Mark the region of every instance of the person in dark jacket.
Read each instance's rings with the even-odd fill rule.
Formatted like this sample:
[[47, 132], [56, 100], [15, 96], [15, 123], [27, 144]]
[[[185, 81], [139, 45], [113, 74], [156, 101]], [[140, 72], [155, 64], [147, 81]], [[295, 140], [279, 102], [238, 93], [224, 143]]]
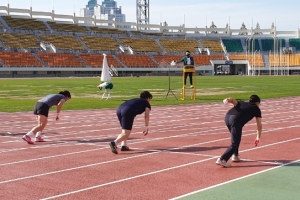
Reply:
[[152, 95], [149, 91], [145, 91], [140, 94], [140, 98], [135, 98], [127, 101], [121, 104], [117, 109], [116, 113], [118, 117], [118, 119], [122, 128], [122, 131], [115, 140], [109, 143], [112, 152], [116, 154], [118, 154], [117, 148], [117, 144], [121, 142], [122, 142], [121, 147], [121, 151], [126, 151], [130, 150], [128, 146], [127, 145], [127, 140], [130, 135], [135, 117], [140, 114], [145, 113], [145, 128], [143, 132], [145, 136], [146, 135], [148, 134], [148, 128], [151, 108], [150, 101], [152, 99]]
[[217, 159], [216, 164], [220, 165], [224, 167], [232, 167], [227, 161], [232, 157], [233, 162], [240, 162], [239, 151], [239, 147], [241, 140], [242, 134], [242, 130], [245, 124], [255, 117], [257, 126], [257, 135], [254, 143], [256, 147], [259, 142], [261, 136], [262, 130], [262, 117], [260, 107], [259, 109], [260, 103], [260, 98], [256, 95], [251, 95], [249, 101], [238, 101], [232, 98], [227, 98], [223, 100], [224, 104], [231, 103], [234, 107], [229, 110], [225, 116], [225, 123], [227, 127], [231, 134], [231, 144], [221, 157]]
[[[177, 63], [175, 64], [183, 62], [184, 64], [184, 66], [189, 65], [194, 65], [194, 61], [193, 57], [190, 56], [190, 52], [188, 49], [185, 53], [185, 56], [180, 60], [175, 62]], [[186, 82], [187, 76], [189, 76], [190, 84], [190, 88], [191, 88], [195, 87], [193, 85], [193, 72], [184, 72], [184, 87], [186, 87]]]

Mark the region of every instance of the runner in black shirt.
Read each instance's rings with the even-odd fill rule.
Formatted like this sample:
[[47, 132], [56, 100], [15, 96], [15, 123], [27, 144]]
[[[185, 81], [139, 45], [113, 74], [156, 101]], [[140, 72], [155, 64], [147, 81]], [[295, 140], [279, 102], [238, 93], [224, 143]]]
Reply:
[[231, 167], [231, 165], [227, 162], [232, 155], [232, 162], [239, 162], [240, 160], [238, 152], [239, 147], [242, 135], [242, 129], [245, 124], [255, 117], [257, 125], [257, 136], [255, 142], [256, 147], [261, 136], [262, 128], [261, 115], [261, 111], [259, 107], [260, 103], [260, 98], [256, 95], [252, 95], [248, 102], [242, 101], [238, 101], [232, 98], [224, 99], [223, 103], [231, 103], [235, 106], [230, 109], [227, 113], [225, 117], [225, 122], [231, 134], [231, 145], [224, 153], [221, 157], [217, 159], [216, 164], [221, 165], [225, 167]]
[[110, 146], [113, 153], [117, 154], [118, 153], [117, 148], [117, 143], [122, 142], [121, 146], [121, 151], [128, 151], [129, 149], [126, 143], [127, 140], [130, 135], [132, 128], [134, 119], [136, 116], [145, 112], [145, 126], [144, 135], [148, 135], [148, 129], [150, 114], [151, 107], [150, 103], [149, 103], [152, 98], [152, 94], [147, 91], [145, 91], [140, 94], [140, 98], [137, 98], [129, 100], [120, 105], [117, 110], [117, 114], [120, 124], [122, 128], [122, 132], [117, 138], [117, 139], [109, 143]]

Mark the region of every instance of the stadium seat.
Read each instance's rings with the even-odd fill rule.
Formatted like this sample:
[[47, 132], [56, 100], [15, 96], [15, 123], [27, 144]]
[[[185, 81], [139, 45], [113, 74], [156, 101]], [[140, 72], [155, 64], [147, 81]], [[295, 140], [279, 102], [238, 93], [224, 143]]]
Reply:
[[171, 53], [183, 53], [188, 50], [192, 53], [194, 53], [196, 52], [195, 48], [200, 46], [196, 39], [173, 39], [169, 38], [171, 39], [159, 39], [159, 41], [162, 46], [166, 52]]
[[156, 63], [152, 60], [151, 59], [148, 55], [144, 54], [129, 55], [127, 54], [117, 54], [116, 56], [120, 59], [122, 63], [126, 65], [128, 67], [158, 67]]
[[79, 61], [73, 54], [69, 53], [49, 53], [37, 52], [37, 55], [50, 67], [85, 67], [84, 64]]
[[291, 47], [295, 47], [296, 51], [300, 51], [300, 38], [290, 38], [289, 41], [289, 46]]
[[79, 42], [75, 36], [63, 35], [49, 35], [39, 34], [39, 37], [47, 44], [51, 43], [52, 44], [58, 49], [71, 50], [85, 50], [85, 49], [81, 43]]
[[[78, 56], [85, 61], [84, 62], [88, 64], [91, 67], [102, 67], [103, 63], [103, 54], [85, 54], [82, 53], [78, 54]], [[109, 66], [113, 65], [115, 67], [122, 67], [121, 63], [118, 62], [112, 55], [108, 54], [107, 57], [107, 61]]]
[[105, 37], [87, 36], [81, 36], [80, 39], [86, 44], [89, 49], [99, 51], [114, 51], [118, 50], [119, 45], [117, 41], [112, 37]]
[[35, 49], [39, 48], [40, 41], [32, 34], [28, 34], [12, 33], [0, 33], [0, 40], [2, 40], [5, 45], [10, 48], [30, 49]]
[[2, 16], [2, 17], [10, 28], [14, 29], [29, 30], [34, 30], [49, 31], [49, 30], [45, 24], [41, 21], [37, 21], [36, 19], [32, 19], [28, 18], [29, 19], [21, 18], [13, 18], [10, 16]]
[[156, 43], [154, 39], [150, 38], [119, 38], [119, 39], [123, 45], [124, 46], [129, 46], [134, 50], [132, 51], [139, 52], [160, 52], [162, 51], [158, 45]]
[[223, 52], [222, 53], [224, 52], [220, 42], [220, 40], [214, 39], [201, 39], [200, 41], [204, 49], [205, 48], [209, 48], [214, 52], [219, 53]]
[[34, 57], [31, 53], [17, 52], [0, 52], [0, 60], [8, 67], [43, 67], [42, 63]]
[[243, 52], [243, 49], [242, 44], [240, 39], [222, 39], [222, 41], [225, 47], [226, 47], [226, 51], [229, 53], [230, 52]]
[[55, 22], [54, 22], [49, 21], [47, 22], [54, 31], [61, 32], [88, 32], [90, 31], [86, 28], [88, 27], [83, 26], [79, 26], [76, 24], [59, 23]]

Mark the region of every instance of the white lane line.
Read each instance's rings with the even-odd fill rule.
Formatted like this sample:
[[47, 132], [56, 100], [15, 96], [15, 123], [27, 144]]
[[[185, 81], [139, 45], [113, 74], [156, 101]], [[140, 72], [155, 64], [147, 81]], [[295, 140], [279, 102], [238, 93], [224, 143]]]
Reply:
[[[154, 152], [142, 154], [135, 156], [127, 157], [125, 158], [108, 161], [87, 165], [61, 170], [30, 176], [14, 179], [4, 181], [0, 182], [0, 184], [8, 183], [27, 179], [39, 177], [49, 175], [65, 172], [80, 169], [99, 165], [116, 162], [119, 161], [126, 160], [134, 158], [146, 156], [159, 153], [165, 151], [156, 151], [158, 152]], [[115, 181], [86, 188], [74, 191], [56, 196], [52, 197], [49, 197], [49, 199], [76, 193], [108, 185], [125, 181], [145, 176], [163, 172], [191, 165], [203, 162], [210, 160], [215, 159], [215, 157], [210, 157], [212, 158], [209, 158], [185, 164], [172, 167], [159, 170], [148, 173], [135, 176]], [[282, 142], [279, 142], [263, 146], [260, 148], [267, 147], [273, 145], [291, 141], [298, 140], [300, 139], [300, 137]], [[246, 151], [255, 150], [255, 148], [250, 148], [252, 149], [243, 150]]]
[[[0, 164], [0, 166], [4, 166], [9, 165], [22, 163], [29, 162], [46, 159], [59, 157], [73, 155], [77, 154], [84, 153], [101, 150], [109, 148], [110, 147], [103, 147], [101, 148], [93, 149], [75, 152], [72, 152], [64, 154], [49, 156], [38, 158], [25, 160], [7, 163], [4, 163]], [[174, 150], [179, 150], [177, 149], [192, 147], [201, 145], [206, 144], [208, 144], [221, 141], [230, 139], [230, 137], [225, 137], [227, 138], [223, 138], [215, 140], [210, 140], [210, 141], [193, 144], [180, 147], [179, 147], [168, 149], [169, 151]], [[180, 135], [176, 135], [174, 136], [162, 137], [158, 138], [154, 138], [141, 141], [134, 142], [131, 144], [138, 144], [156, 141], [161, 140], [163, 140], [175, 137], [180, 137]], [[271, 129], [264, 131], [264, 133], [269, 132], [271, 132], [275, 130], [286, 129], [291, 128], [300, 127], [300, 125], [296, 126], [286, 127]], [[255, 134], [251, 133], [249, 134], [243, 134], [243, 137], [251, 136]], [[186, 136], [195, 134], [196, 133], [192, 133], [188, 134], [180, 134]], [[259, 146], [255, 148], [261, 148], [264, 146]], [[244, 152], [245, 150], [241, 151], [239, 152]], [[20, 149], [23, 150], [23, 148]], [[208, 132], [210, 131], [205, 131]], [[153, 151], [155, 150], [150, 150]]]
[[183, 195], [170, 199], [171, 200], [177, 200], [181, 198], [201, 192], [224, 185], [230, 183], [240, 180], [256, 175], [269, 171], [285, 166], [291, 164], [298, 162], [300, 162], [300, 160], [296, 160], [291, 162], [283, 164], [282, 164], [278, 166], [274, 167], [264, 170], [257, 172], [241, 177], [234, 179], [218, 184], [199, 190], [189, 193]]
[[65, 169], [61, 170], [54, 171], [41, 174], [37, 174], [35, 175], [29, 176], [13, 179], [8, 180], [4, 181], [1, 181], [0, 184], [10, 183], [13, 182], [27, 179], [39, 177], [49, 175], [65, 172], [66, 172], [74, 170], [82, 169], [84, 168], [96, 166], [114, 162], [126, 160], [130, 159], [135, 158], [146, 156], [159, 153], [160, 152], [151, 152], [149, 153], [141, 154], [134, 156], [132, 156], [124, 158], [113, 160], [96, 163], [87, 165], [70, 168]]
[[188, 166], [211, 160], [215, 158], [209, 158], [207, 159], [206, 159], [189, 163], [172, 167], [159, 170], [135, 176], [130, 177], [123, 179], [121, 179], [114, 181], [102, 184], [96, 185], [91, 187], [85, 188], [62, 194], [45, 198], [44, 198], [40, 200], [45, 200], [52, 199], [56, 198], [73, 194], [89, 190], [99, 188], [105, 186], [114, 184], [130, 180], [136, 179], [142, 177], [148, 176], [153, 174], [157, 174], [163, 172]]

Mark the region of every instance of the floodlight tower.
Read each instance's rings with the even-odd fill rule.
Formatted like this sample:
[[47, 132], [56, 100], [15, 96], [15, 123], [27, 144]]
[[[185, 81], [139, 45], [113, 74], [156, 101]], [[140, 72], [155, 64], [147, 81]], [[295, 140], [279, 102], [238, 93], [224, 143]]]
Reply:
[[[149, 24], [149, 0], [136, 0], [136, 18], [138, 26], [138, 30], [139, 30], [143, 29], [138, 25], [143, 24]], [[148, 28], [144, 28], [145, 30]]]

